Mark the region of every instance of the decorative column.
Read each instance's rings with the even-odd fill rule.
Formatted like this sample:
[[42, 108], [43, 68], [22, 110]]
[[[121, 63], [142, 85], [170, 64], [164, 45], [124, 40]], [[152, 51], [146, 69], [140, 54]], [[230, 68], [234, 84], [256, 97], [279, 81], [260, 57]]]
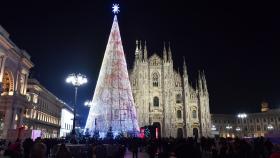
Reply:
[[12, 112], [13, 112], [12, 107], [8, 107], [5, 111], [4, 125], [3, 132], [3, 137], [1, 137], [5, 139], [8, 131], [8, 128], [9, 130], [11, 126], [11, 122]]
[[2, 83], [4, 71], [5, 65], [6, 56], [2, 55], [0, 57], [0, 93], [2, 93]]
[[25, 79], [24, 83], [24, 87], [23, 94], [26, 95], [27, 89], [28, 79], [29, 73], [25, 73], [27, 74], [24, 74], [24, 79]]

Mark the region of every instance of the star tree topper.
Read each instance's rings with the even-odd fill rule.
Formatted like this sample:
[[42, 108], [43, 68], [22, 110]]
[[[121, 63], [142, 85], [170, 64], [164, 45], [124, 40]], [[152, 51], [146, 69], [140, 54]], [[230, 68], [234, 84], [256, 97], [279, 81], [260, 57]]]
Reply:
[[119, 7], [120, 9], [119, 4], [113, 4], [113, 8], [112, 6], [113, 12], [114, 14], [118, 14], [120, 12]]

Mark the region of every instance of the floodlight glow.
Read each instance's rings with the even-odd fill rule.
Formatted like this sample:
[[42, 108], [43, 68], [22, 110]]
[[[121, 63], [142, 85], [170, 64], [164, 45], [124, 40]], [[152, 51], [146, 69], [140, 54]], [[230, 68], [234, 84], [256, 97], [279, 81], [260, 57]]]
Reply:
[[242, 128], [238, 127], [237, 126], [236, 131], [241, 131], [241, 129]]
[[88, 100], [86, 100], [84, 104], [85, 106], [90, 107], [91, 107], [92, 103], [92, 101]]
[[243, 113], [241, 113], [237, 115], [237, 117], [242, 119], [247, 117], [247, 114]]
[[226, 126], [226, 129], [232, 129], [232, 126], [228, 126], [230, 125]]
[[216, 129], [215, 125], [212, 125], [211, 130], [213, 131], [217, 130]]
[[273, 130], [275, 128], [271, 125], [268, 125], [267, 129], [269, 130]]

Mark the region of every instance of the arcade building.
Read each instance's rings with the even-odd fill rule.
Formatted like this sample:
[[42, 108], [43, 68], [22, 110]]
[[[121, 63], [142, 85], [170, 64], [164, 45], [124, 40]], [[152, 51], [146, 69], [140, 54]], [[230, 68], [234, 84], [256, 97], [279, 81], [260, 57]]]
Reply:
[[[67, 105], [50, 92], [35, 79], [29, 79], [29, 74], [30, 70], [34, 65], [30, 59], [30, 55], [26, 51], [19, 48], [13, 43], [8, 32], [4, 28], [0, 26], [0, 98], [0, 139], [19, 137], [19, 131], [26, 130], [41, 130], [41, 137], [46, 138], [52, 138], [59, 137], [61, 117], [61, 110]], [[69, 113], [72, 113], [71, 109]]]

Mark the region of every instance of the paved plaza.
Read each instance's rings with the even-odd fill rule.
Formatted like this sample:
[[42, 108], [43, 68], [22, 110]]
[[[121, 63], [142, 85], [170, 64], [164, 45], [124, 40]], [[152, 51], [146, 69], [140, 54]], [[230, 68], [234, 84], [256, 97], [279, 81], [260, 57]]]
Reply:
[[[138, 158], [149, 158], [148, 154], [144, 152], [138, 152]], [[125, 158], [132, 158], [132, 152], [131, 152], [128, 150], [127, 149], [125, 156]]]

